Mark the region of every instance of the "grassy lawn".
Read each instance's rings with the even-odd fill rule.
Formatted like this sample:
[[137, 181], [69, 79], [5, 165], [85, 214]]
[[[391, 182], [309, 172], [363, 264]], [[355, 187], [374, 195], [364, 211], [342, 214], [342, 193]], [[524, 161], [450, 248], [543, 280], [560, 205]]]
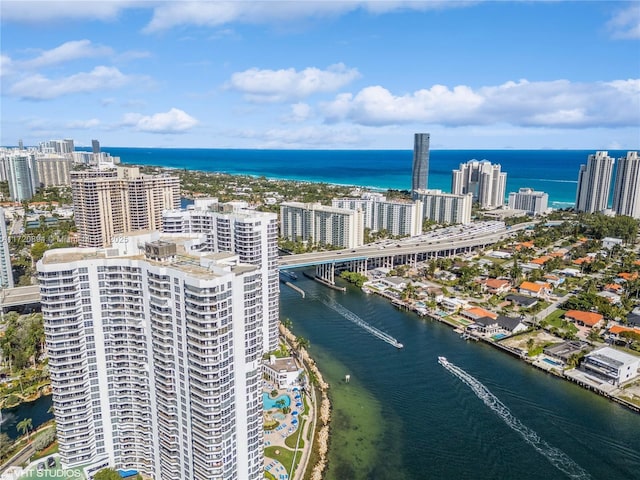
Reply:
[[544, 321], [548, 323], [550, 326], [554, 326], [558, 328], [562, 328], [562, 318], [563, 316], [566, 312], [566, 310], [558, 309], [553, 312], [544, 319]]
[[[284, 466], [288, 473], [290, 478], [292, 477], [292, 472], [288, 470], [292, 467], [291, 466], [293, 459], [294, 451], [278, 446], [270, 446], [265, 449], [265, 456], [269, 458], [277, 460]], [[301, 456], [299, 452], [296, 456], [296, 462], [294, 470], [298, 467]], [[277, 450], [279, 453], [275, 454]]]
[[59, 448], [57, 440], [50, 445], [50, 446], [43, 450], [33, 455], [32, 460], [36, 460], [58, 452]]

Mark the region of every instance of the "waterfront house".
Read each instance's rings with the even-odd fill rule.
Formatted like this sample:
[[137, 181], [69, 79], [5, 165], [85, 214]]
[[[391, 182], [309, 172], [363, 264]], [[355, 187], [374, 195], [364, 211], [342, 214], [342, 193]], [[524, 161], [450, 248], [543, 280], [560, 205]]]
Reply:
[[614, 342], [616, 341], [623, 340], [623, 337], [620, 336], [621, 333], [626, 332], [632, 332], [636, 333], [640, 335], [640, 328], [635, 328], [626, 326], [618, 325], [611, 325], [607, 332], [608, 339]]
[[544, 282], [535, 282], [523, 281], [518, 289], [520, 294], [528, 295], [533, 297], [542, 298], [551, 293], [551, 284]]
[[581, 326], [585, 326], [590, 328], [599, 327], [603, 322], [603, 315], [598, 313], [575, 310], [569, 310], [564, 314], [564, 318], [569, 321], [573, 322]]
[[543, 353], [550, 357], [561, 361], [565, 363], [569, 360], [570, 357], [581, 352], [589, 349], [589, 344], [582, 341], [566, 341], [561, 343], [548, 346], [543, 349]]
[[485, 317], [495, 321], [498, 316], [496, 313], [489, 311], [480, 307], [474, 306], [470, 306], [472, 307], [462, 310], [460, 313], [461, 316], [470, 320], [476, 322]]
[[610, 383], [619, 386], [632, 380], [639, 376], [640, 360], [640, 356], [632, 355], [610, 347], [605, 347], [592, 351], [586, 355], [582, 364], [582, 368], [587, 372], [605, 380]]
[[454, 313], [457, 312], [467, 304], [464, 301], [456, 298], [450, 298], [446, 297], [442, 298], [439, 304], [442, 309], [443, 310], [450, 313]]
[[271, 355], [268, 361], [263, 361], [263, 374], [265, 379], [277, 386], [277, 388], [282, 389], [289, 388], [297, 384], [298, 379], [303, 375], [303, 369], [298, 366], [295, 360], [291, 357], [277, 358], [273, 355]]

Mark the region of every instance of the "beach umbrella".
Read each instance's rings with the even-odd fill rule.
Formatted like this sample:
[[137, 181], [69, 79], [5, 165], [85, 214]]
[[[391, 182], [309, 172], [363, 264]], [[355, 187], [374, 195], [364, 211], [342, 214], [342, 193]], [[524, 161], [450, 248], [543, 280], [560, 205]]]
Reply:
[[298, 423], [297, 419], [294, 418], [292, 421], [292, 424], [294, 424]]
[[298, 412], [297, 411], [293, 411], [292, 414], [293, 415], [298, 415]]
[[299, 388], [295, 386], [293, 388], [294, 392], [295, 391], [299, 390]]
[[302, 405], [299, 401], [297, 404], [296, 402], [296, 407], [302, 407]]

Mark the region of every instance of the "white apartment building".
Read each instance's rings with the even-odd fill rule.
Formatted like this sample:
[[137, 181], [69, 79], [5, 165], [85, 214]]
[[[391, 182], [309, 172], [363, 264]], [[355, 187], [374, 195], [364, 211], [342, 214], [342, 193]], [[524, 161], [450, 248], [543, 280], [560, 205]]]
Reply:
[[640, 376], [640, 357], [609, 347], [604, 347], [588, 353], [585, 357], [582, 365], [583, 369], [600, 377], [617, 386], [630, 381]]
[[546, 213], [548, 209], [548, 194], [544, 192], [534, 190], [530, 188], [520, 188], [518, 192], [511, 192], [509, 195], [508, 205], [510, 209], [517, 210], [521, 210], [526, 212], [530, 215], [540, 215]]
[[133, 469], [156, 480], [257, 480], [263, 477], [261, 374], [263, 305], [261, 299], [262, 276], [254, 265], [242, 263], [237, 254], [201, 254], [199, 238], [165, 239], [156, 233], [123, 235], [110, 249], [77, 248], [49, 250], [37, 265], [61, 462], [64, 467], [85, 467], [85, 471], [106, 464], [119, 469]]
[[576, 199], [576, 211], [591, 213], [605, 211], [608, 207], [608, 202], [614, 163], [614, 159], [608, 156], [608, 152], [604, 151], [599, 151], [594, 155], [589, 155], [587, 163], [580, 166], [578, 180]]
[[614, 187], [613, 202], [613, 209], [616, 214], [629, 216], [640, 220], [640, 157], [637, 151], [628, 151], [626, 157], [618, 158], [618, 163]]
[[442, 224], [466, 224], [471, 223], [471, 218], [473, 199], [472, 193], [462, 194], [454, 194], [444, 193], [440, 190], [434, 189], [429, 190], [419, 190], [414, 193], [414, 197], [418, 199], [422, 202], [423, 218]]
[[325, 206], [318, 203], [282, 202], [280, 213], [280, 236], [293, 241], [310, 241], [316, 243], [347, 248], [354, 248], [363, 244], [364, 240], [364, 219], [362, 210], [354, 210]]
[[472, 193], [474, 202], [478, 202], [481, 208], [496, 208], [504, 205], [506, 188], [506, 173], [501, 172], [501, 166], [498, 164], [492, 164], [486, 160], [479, 161], [474, 159], [466, 163], [460, 164], [460, 168], [452, 171], [452, 193], [458, 195]]
[[278, 255], [277, 245], [278, 231], [277, 214], [250, 210], [245, 202], [218, 203], [217, 198], [208, 199], [196, 199], [194, 204], [183, 210], [164, 210], [163, 215], [163, 233], [175, 236], [186, 234], [202, 234], [204, 241], [200, 247], [202, 252], [235, 252], [239, 257], [241, 262], [254, 265], [262, 275], [261, 294], [264, 313], [262, 321], [262, 347], [264, 351], [274, 351], [278, 346], [279, 300]]
[[25, 200], [29, 200], [35, 193], [39, 185], [36, 163], [36, 152], [32, 150], [8, 149], [0, 149], [0, 180], [8, 182], [10, 196], [14, 201], [21, 202]]
[[42, 156], [36, 156], [35, 160], [39, 185], [44, 187], [55, 186], [66, 186], [70, 185], [70, 173], [73, 161], [70, 155], [59, 155], [50, 154]]
[[41, 142], [39, 146], [40, 152], [47, 154], [72, 154], [75, 150], [74, 139], [64, 139], [62, 140], [52, 140], [45, 142]]
[[5, 216], [4, 209], [0, 207], [0, 288], [13, 288], [14, 284], [11, 261], [10, 262], [9, 240]]
[[162, 226], [162, 210], [179, 208], [180, 202], [180, 191], [179, 178], [168, 175], [142, 175], [137, 167], [126, 167], [120, 166], [113, 170], [93, 170], [75, 171], [71, 173], [71, 182], [75, 220], [79, 237], [79, 247], [101, 247], [111, 245], [114, 236], [133, 231], [150, 230], [160, 230]]
[[384, 195], [377, 193], [365, 193], [359, 198], [340, 198], [332, 200], [332, 207], [337, 208], [363, 211], [364, 227], [374, 232], [385, 230], [390, 234], [396, 236], [416, 236], [422, 233], [422, 203], [418, 201], [409, 202], [395, 201], [387, 201]]

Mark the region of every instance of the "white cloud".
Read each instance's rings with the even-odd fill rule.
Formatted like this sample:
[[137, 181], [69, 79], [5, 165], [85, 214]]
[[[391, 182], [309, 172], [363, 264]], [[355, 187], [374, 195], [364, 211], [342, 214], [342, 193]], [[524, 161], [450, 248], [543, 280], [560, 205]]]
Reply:
[[3, 0], [0, 4], [0, 15], [4, 21], [30, 23], [48, 22], [63, 19], [87, 19], [110, 20], [116, 18], [122, 9], [143, 5], [150, 6], [154, 5], [151, 1], [111, 0], [90, 1], [66, 0]]
[[254, 24], [285, 23], [305, 18], [322, 17], [334, 17], [358, 10], [364, 10], [378, 15], [398, 10], [416, 10], [421, 11], [433, 9], [456, 8], [478, 3], [477, 1], [428, 0], [383, 1], [379, 0], [352, 1], [319, 0], [313, 1], [208, 1], [197, 1], [163, 2], [156, 8], [152, 19], [145, 29], [146, 32], [156, 32], [184, 25], [190, 25], [216, 27], [234, 22]]
[[311, 66], [299, 72], [292, 68], [277, 70], [262, 70], [255, 68], [233, 74], [227, 86], [244, 94], [247, 101], [262, 102], [276, 102], [304, 98], [319, 92], [329, 92], [337, 90], [360, 76], [358, 69], [349, 69], [343, 63], [329, 66], [325, 71]]
[[628, 79], [609, 82], [583, 83], [574, 83], [564, 80], [544, 82], [512, 81], [496, 86], [489, 86], [476, 89], [466, 86], [449, 87], [437, 85], [408, 94], [397, 96], [381, 86], [366, 87], [356, 94], [340, 94], [331, 102], [320, 105], [328, 123], [348, 120], [361, 125], [396, 125], [413, 123], [434, 124], [450, 126], [507, 124], [520, 126], [549, 127], [609, 127], [638, 125], [640, 121], [640, 79]]
[[1, 56], [0, 54], [0, 77], [8, 75], [13, 72], [12, 71], [12, 63], [13, 63], [10, 57], [6, 55], [2, 54]]
[[56, 98], [65, 95], [117, 88], [121, 87], [131, 82], [134, 77], [125, 75], [115, 67], [98, 66], [89, 72], [83, 72], [57, 79], [51, 79], [39, 74], [29, 76], [14, 83], [8, 91], [11, 95], [30, 100], [44, 100]]
[[66, 127], [72, 129], [89, 129], [97, 127], [101, 124], [100, 120], [94, 118], [84, 121], [74, 121], [67, 123]]
[[38, 68], [61, 63], [76, 59], [103, 56], [108, 56], [113, 54], [113, 50], [109, 47], [98, 45], [93, 45], [90, 40], [85, 40], [70, 41], [52, 49], [42, 52], [37, 58], [19, 63], [22, 68]]
[[183, 133], [198, 124], [198, 120], [179, 109], [171, 108], [168, 112], [158, 113], [148, 116], [144, 116], [138, 113], [126, 113], [121, 124], [131, 126], [138, 131], [153, 133]]
[[613, 38], [622, 39], [640, 39], [640, 4], [635, 3], [625, 9], [617, 11], [607, 23], [606, 26]]
[[309, 119], [313, 112], [311, 106], [305, 103], [299, 102], [291, 105], [291, 111], [284, 119], [285, 122], [294, 123], [300, 123], [305, 121]]

